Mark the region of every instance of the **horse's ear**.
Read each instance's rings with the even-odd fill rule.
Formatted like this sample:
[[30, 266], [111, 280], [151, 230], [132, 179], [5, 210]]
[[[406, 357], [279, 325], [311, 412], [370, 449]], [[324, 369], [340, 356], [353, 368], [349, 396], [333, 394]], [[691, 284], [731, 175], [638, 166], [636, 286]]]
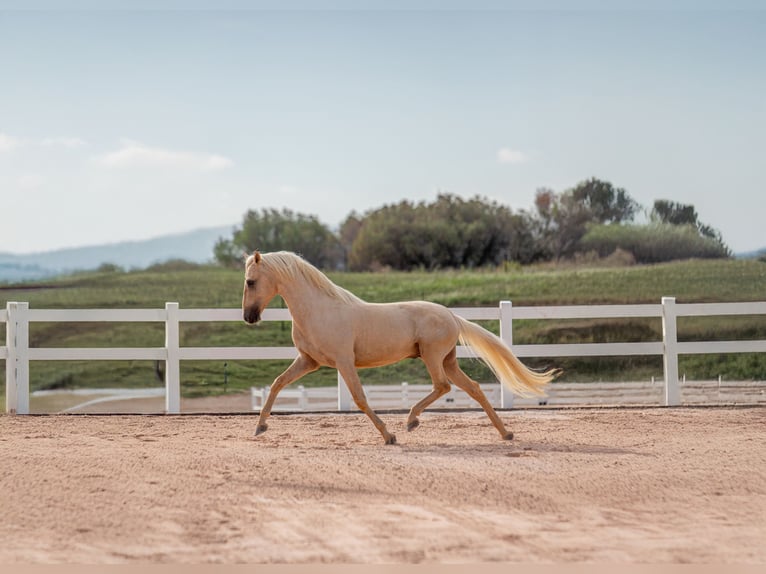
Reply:
[[255, 264], [260, 264], [262, 257], [259, 251], [255, 250], [253, 254]]

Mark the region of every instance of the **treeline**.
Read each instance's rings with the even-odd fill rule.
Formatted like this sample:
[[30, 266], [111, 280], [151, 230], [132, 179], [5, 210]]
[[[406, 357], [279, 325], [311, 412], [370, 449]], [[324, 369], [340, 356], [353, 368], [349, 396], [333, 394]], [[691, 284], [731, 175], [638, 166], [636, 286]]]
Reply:
[[[390, 268], [399, 270], [484, 267], [513, 262], [522, 264], [582, 257], [606, 257], [617, 252], [625, 259], [643, 264], [677, 259], [729, 257], [730, 252], [718, 231], [700, 222], [694, 206], [658, 199], [648, 212], [623, 189], [614, 187], [611, 183], [592, 178], [560, 193], [547, 189], [538, 189], [532, 210], [519, 210], [479, 196], [467, 200], [451, 194], [441, 194], [432, 202], [413, 202], [405, 200], [360, 214], [352, 212], [335, 233], [315, 216], [268, 208], [248, 211], [230, 239], [221, 238], [214, 247], [215, 260], [224, 265], [241, 265], [243, 252], [288, 250], [297, 252], [319, 267], [329, 269], [371, 270]], [[633, 222], [640, 213], [647, 213], [649, 223], [639, 225]]]

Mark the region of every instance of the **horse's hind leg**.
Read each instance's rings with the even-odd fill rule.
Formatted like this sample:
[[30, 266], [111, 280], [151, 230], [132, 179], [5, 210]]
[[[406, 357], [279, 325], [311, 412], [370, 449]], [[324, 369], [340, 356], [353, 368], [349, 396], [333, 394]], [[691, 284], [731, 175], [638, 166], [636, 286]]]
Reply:
[[338, 369], [346, 384], [351, 394], [354, 401], [358, 408], [368, 416], [384, 439], [385, 444], [396, 444], [396, 437], [387, 430], [386, 426], [369, 405], [367, 401], [358, 375], [354, 366], [344, 367], [338, 365]]
[[418, 418], [422, 411], [450, 390], [450, 386], [449, 381], [443, 367], [441, 359], [435, 360], [426, 357], [422, 357], [433, 383], [433, 389], [430, 393], [411, 408], [407, 421], [407, 430], [411, 431], [417, 428], [420, 424]]
[[466, 393], [480, 404], [503, 439], [508, 440], [513, 439], [513, 432], [507, 431], [503, 423], [481, 389], [478, 383], [467, 376], [460, 368], [456, 359], [456, 355], [453, 353], [445, 359], [444, 366], [446, 372], [451, 382], [466, 392]]
[[288, 385], [303, 376], [318, 369], [319, 365], [310, 357], [301, 353], [288, 368], [280, 375], [275, 380], [271, 386], [266, 402], [261, 409], [255, 434], [258, 435], [266, 431], [268, 427], [266, 421], [270, 414], [271, 410], [279, 392]]

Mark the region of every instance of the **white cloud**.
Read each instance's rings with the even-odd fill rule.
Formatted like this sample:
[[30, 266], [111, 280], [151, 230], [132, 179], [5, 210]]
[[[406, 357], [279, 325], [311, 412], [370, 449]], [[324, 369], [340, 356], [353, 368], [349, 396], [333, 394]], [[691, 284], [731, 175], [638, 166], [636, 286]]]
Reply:
[[524, 152], [504, 147], [498, 150], [497, 155], [497, 161], [501, 163], [514, 164], [521, 164], [529, 161], [529, 156]]
[[0, 132], [0, 153], [10, 151], [20, 146], [21, 145], [21, 141], [6, 134]]
[[50, 137], [42, 140], [39, 144], [45, 147], [61, 146], [70, 149], [80, 148], [86, 146], [87, 142], [82, 139], [75, 137]]
[[226, 169], [234, 165], [233, 160], [220, 155], [171, 150], [162, 148], [150, 147], [135, 141], [123, 140], [120, 149], [97, 157], [96, 159], [103, 165], [110, 168], [170, 168], [206, 171], [213, 171]]

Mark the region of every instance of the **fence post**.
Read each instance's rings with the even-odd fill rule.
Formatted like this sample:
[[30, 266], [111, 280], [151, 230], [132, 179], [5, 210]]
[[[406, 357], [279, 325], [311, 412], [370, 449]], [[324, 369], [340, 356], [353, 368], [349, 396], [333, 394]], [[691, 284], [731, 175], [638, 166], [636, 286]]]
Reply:
[[680, 405], [680, 392], [678, 372], [678, 358], [676, 301], [674, 297], [662, 297], [662, 324], [664, 351], [663, 356], [664, 378], [664, 406], [675, 406]]
[[166, 361], [165, 378], [165, 395], [166, 413], [171, 414], [180, 414], [180, 332], [178, 315], [179, 305], [177, 302], [167, 302], [165, 307], [166, 311], [165, 332]]
[[298, 388], [299, 393], [298, 402], [298, 409], [304, 411], [308, 410], [308, 393], [303, 385], [299, 385]]
[[6, 343], [7, 349], [5, 385], [6, 383], [6, 396], [5, 401], [6, 409], [6, 413], [15, 415], [17, 407], [17, 395], [16, 390], [17, 386], [16, 377], [16, 328], [15, 319], [17, 303], [8, 301], [6, 305], [7, 314], [6, 333]]
[[338, 411], [351, 411], [351, 406], [352, 398], [347, 386], [339, 370], [337, 375], [338, 383]]
[[[513, 341], [512, 320], [512, 301], [500, 301], [500, 337], [509, 348], [512, 348]], [[500, 383], [500, 404], [501, 408], [512, 408], [514, 397], [513, 393], [506, 389], [504, 384]]]
[[6, 344], [8, 348], [8, 353], [6, 361], [6, 412], [10, 414], [29, 414], [29, 365], [28, 350], [29, 346], [28, 309], [29, 305], [25, 302], [7, 302], [8, 320], [6, 326]]

